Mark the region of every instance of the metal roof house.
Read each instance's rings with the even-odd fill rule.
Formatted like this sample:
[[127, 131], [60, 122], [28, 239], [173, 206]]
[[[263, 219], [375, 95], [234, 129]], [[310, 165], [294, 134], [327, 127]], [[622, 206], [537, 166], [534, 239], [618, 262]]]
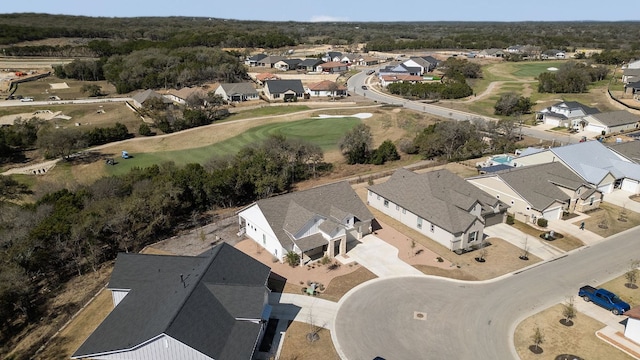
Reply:
[[326, 256], [331, 257], [346, 253], [346, 243], [358, 239], [371, 232], [372, 214], [347, 182], [340, 182], [305, 190], [260, 200], [239, 212], [240, 235], [245, 235], [263, 247], [281, 262], [286, 253], [292, 251], [297, 253], [303, 260], [301, 264]]
[[405, 169], [400, 169], [393, 173], [387, 182], [369, 186], [367, 200], [369, 205], [439, 243], [452, 251], [465, 251], [482, 242], [484, 227], [504, 222], [506, 215], [507, 205], [446, 169], [418, 174]]
[[509, 212], [519, 221], [536, 223], [537, 218], [543, 217], [548, 220], [560, 219], [564, 211], [578, 211], [582, 212], [599, 207], [602, 199], [602, 194], [562, 164], [557, 162], [521, 167], [514, 167], [488, 174], [467, 178], [466, 181], [509, 205]]
[[524, 166], [555, 162], [560, 162], [582, 178], [586, 183], [590, 184], [603, 193], [610, 193], [618, 188], [628, 192], [635, 193], [640, 192], [640, 166], [615, 152], [598, 141], [589, 141], [580, 143], [547, 149], [543, 151], [518, 158], [517, 166]]
[[269, 291], [266, 286], [270, 273], [270, 268], [227, 244], [223, 243], [199, 256], [169, 256], [125, 253], [118, 256], [108, 287], [112, 293], [114, 309], [73, 355], [74, 359], [213, 359], [251, 359], [260, 340], [270, 311], [268, 300]]

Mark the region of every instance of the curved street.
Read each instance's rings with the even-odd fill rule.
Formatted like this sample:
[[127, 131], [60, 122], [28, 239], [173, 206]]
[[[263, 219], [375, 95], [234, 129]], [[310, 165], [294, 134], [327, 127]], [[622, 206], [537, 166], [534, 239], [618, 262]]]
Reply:
[[513, 343], [513, 334], [518, 323], [529, 316], [575, 295], [579, 287], [585, 284], [595, 285], [621, 275], [628, 270], [630, 260], [640, 258], [640, 247], [636, 242], [640, 235], [640, 228], [634, 228], [592, 246], [584, 247], [547, 263], [537, 264], [518, 272], [485, 282], [466, 282], [426, 276], [387, 278], [369, 281], [353, 289], [340, 300], [332, 337], [340, 356], [345, 359], [372, 359], [378, 356], [387, 359], [501, 359], [518, 358]]

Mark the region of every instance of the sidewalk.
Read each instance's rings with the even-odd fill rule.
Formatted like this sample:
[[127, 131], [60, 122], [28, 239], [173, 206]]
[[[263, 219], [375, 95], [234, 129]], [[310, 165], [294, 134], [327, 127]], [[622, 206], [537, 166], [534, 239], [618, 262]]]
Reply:
[[524, 233], [512, 226], [508, 225], [505, 223], [501, 223], [485, 228], [484, 233], [490, 237], [496, 237], [504, 240], [519, 248], [524, 248], [525, 240], [526, 238], [526, 244], [529, 249], [529, 253], [538, 257], [544, 261], [549, 260], [564, 254], [564, 251], [544, 242], [540, 239]]
[[628, 192], [620, 190], [616, 190], [611, 193], [605, 194], [603, 200], [608, 203], [625, 208], [636, 213], [640, 213], [640, 203], [629, 198], [632, 194]]
[[580, 222], [589, 216], [581, 213], [579, 216], [566, 221], [564, 220], [548, 220], [548, 228], [563, 234], [567, 235], [571, 235], [581, 240], [584, 244], [586, 246], [592, 245], [601, 241], [605, 239], [603, 237], [590, 231], [586, 230], [581, 230], [579, 226]]
[[359, 264], [365, 267], [379, 277], [402, 276], [419, 276], [424, 274], [420, 271], [398, 258], [398, 249], [374, 235], [367, 235], [362, 239], [360, 244], [356, 245], [354, 248], [347, 252], [346, 256], [337, 256], [336, 259], [345, 264], [355, 261]]
[[328, 329], [332, 332], [336, 314], [338, 307], [337, 303], [308, 295], [301, 295], [286, 293], [271, 293], [269, 296], [269, 303], [272, 307], [271, 317], [279, 319], [292, 320], [300, 322], [308, 323]]

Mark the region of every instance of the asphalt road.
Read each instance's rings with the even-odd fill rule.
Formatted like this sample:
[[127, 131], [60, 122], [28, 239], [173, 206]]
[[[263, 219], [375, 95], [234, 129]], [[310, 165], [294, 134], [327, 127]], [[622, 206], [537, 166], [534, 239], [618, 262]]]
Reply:
[[[390, 278], [368, 282], [354, 289], [340, 301], [332, 339], [343, 359], [372, 359], [377, 356], [392, 360], [417, 359], [518, 359], [513, 343], [513, 334], [518, 323], [527, 317], [577, 294], [579, 287], [585, 284], [596, 285], [626, 273], [631, 259], [640, 259], [640, 247], [637, 242], [640, 235], [640, 228], [635, 228], [590, 247], [582, 248], [551, 262], [535, 265], [518, 273], [506, 275], [498, 279], [486, 282], [465, 282], [428, 277], [412, 277]], [[422, 312], [426, 315], [421, 320], [414, 312]], [[490, 260], [485, 264], [491, 267]]]
[[[347, 82], [348, 90], [352, 92], [382, 104], [400, 105], [408, 109], [458, 121], [471, 121], [475, 119], [482, 119], [488, 121], [496, 121], [499, 119], [467, 112], [451, 109], [433, 104], [427, 104], [417, 101], [410, 101], [373, 90], [366, 82], [368, 77], [363, 71], [349, 78]], [[556, 134], [547, 132], [533, 128], [523, 127], [522, 132], [523, 135], [540, 139], [564, 144], [571, 143], [577, 143], [579, 139], [568, 136], [559, 136]], [[368, 89], [364, 90], [362, 85], [367, 85]]]

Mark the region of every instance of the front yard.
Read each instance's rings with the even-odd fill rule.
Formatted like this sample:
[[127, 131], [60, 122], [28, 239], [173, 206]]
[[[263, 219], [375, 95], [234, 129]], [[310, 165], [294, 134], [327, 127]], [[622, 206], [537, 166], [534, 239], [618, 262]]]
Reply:
[[640, 225], [640, 214], [636, 213], [615, 205], [608, 203], [602, 203], [599, 209], [593, 211], [588, 213], [589, 217], [585, 222], [585, 229], [593, 232], [601, 236], [606, 237], [613, 235]]

